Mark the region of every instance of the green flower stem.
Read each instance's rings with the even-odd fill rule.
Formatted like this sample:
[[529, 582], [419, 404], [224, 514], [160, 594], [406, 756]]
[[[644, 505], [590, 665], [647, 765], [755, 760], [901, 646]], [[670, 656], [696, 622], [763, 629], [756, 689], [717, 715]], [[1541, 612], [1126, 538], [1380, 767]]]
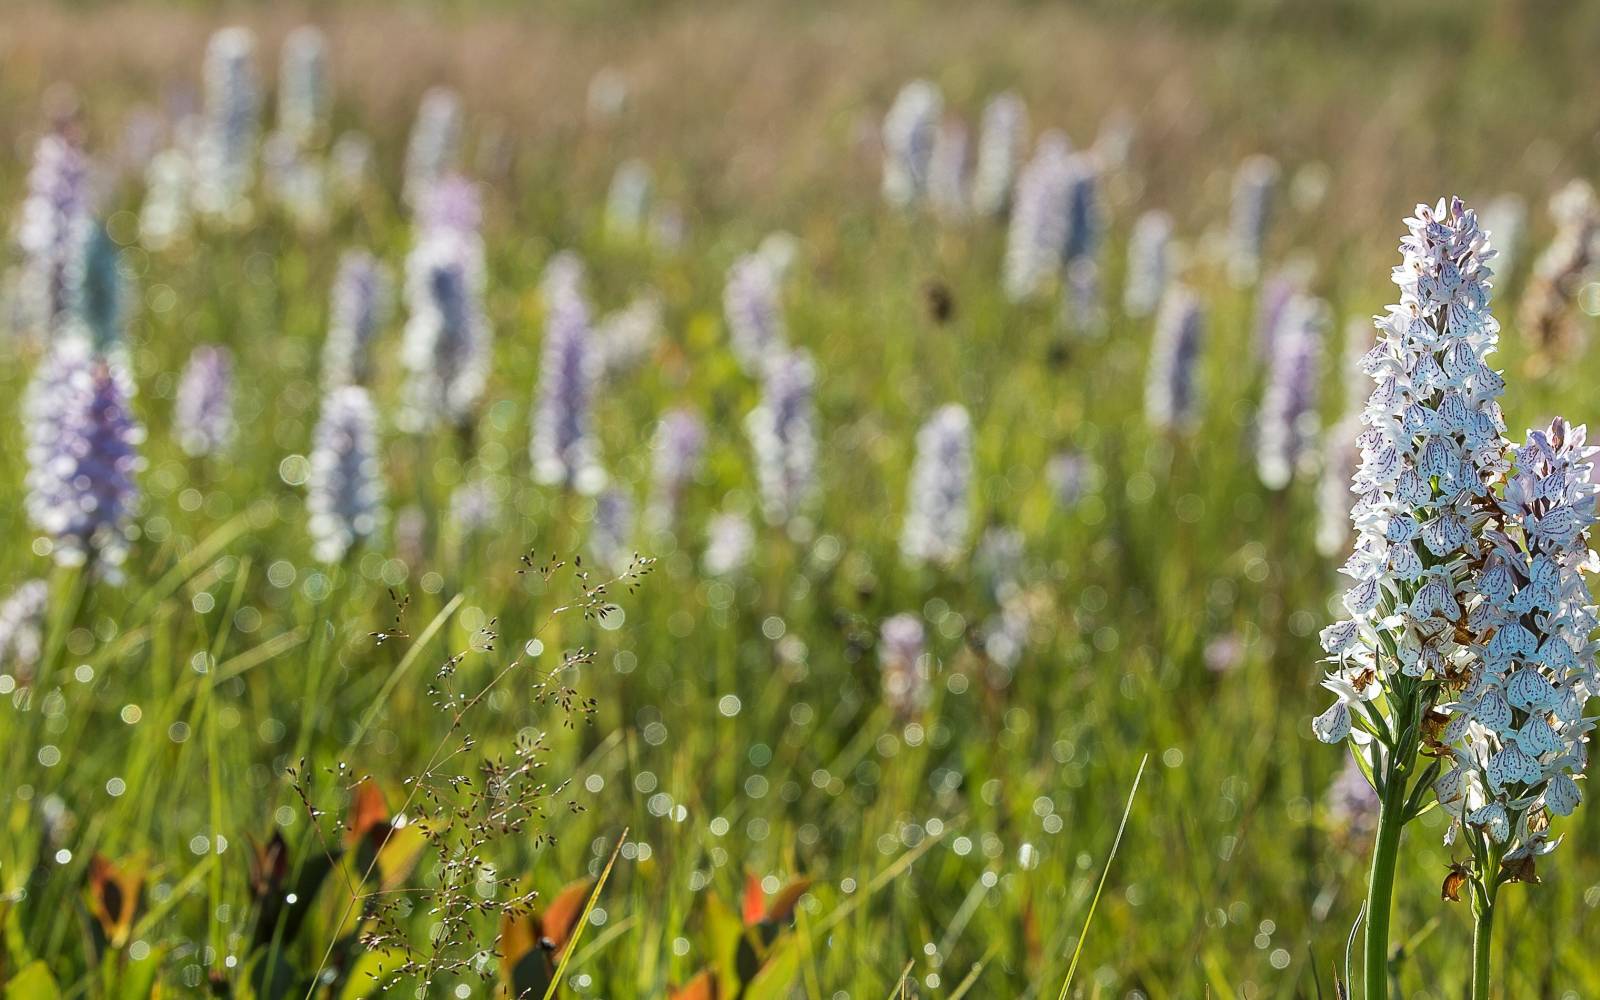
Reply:
[[1472, 1000], [1487, 1000], [1490, 995], [1490, 959], [1496, 900], [1499, 886], [1498, 872], [1502, 850], [1490, 843], [1484, 863], [1471, 895], [1474, 914]]
[[1386, 970], [1388, 954], [1388, 940], [1394, 880], [1401, 834], [1405, 821], [1406, 784], [1404, 771], [1391, 766], [1380, 806], [1378, 829], [1369, 881], [1365, 944], [1364, 993], [1366, 1000], [1387, 1000]]

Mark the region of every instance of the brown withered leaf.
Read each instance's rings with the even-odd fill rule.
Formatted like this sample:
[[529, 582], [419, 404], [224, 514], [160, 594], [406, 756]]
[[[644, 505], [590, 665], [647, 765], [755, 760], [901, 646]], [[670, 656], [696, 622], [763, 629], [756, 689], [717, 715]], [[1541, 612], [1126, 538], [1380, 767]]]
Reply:
[[1458, 863], [1451, 865], [1441, 888], [1441, 901], [1460, 902], [1461, 898], [1460, 893], [1468, 878], [1466, 866]]
[[784, 923], [790, 919], [799, 901], [810, 888], [813, 880], [808, 877], [802, 877], [781, 888], [767, 904], [764, 919], [769, 922]]
[[107, 940], [113, 947], [120, 948], [127, 941], [140, 898], [143, 881], [143, 872], [131, 866], [120, 867], [101, 855], [95, 854], [91, 859], [88, 872], [88, 884], [91, 912], [103, 930]]

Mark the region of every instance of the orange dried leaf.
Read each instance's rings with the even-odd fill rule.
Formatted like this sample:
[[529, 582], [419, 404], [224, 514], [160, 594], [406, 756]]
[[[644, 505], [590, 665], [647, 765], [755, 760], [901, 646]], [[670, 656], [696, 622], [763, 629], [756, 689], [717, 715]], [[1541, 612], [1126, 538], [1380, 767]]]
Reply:
[[761, 881], [756, 875], [747, 872], [746, 877], [742, 903], [742, 914], [743, 922], [748, 926], [753, 925], [761, 921], [766, 911], [765, 893], [761, 885]]
[[720, 994], [719, 983], [711, 968], [702, 969], [687, 984], [669, 994], [669, 1000], [718, 1000]]

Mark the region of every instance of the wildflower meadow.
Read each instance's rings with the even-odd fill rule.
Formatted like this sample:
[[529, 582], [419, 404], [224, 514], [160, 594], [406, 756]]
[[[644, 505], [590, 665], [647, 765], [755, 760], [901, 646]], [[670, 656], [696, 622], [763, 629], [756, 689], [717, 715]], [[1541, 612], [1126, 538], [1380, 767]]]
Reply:
[[0, 995], [28, 1000], [469, 998], [735, 1000], [934, 998], [1578, 998], [1599, 996], [1600, 822], [1586, 774], [1600, 688], [1596, 326], [1600, 305], [1598, 9], [1500, 0], [1157, 0], [1144, 4], [421, 3], [23, 3], [0, 26], [0, 407]]

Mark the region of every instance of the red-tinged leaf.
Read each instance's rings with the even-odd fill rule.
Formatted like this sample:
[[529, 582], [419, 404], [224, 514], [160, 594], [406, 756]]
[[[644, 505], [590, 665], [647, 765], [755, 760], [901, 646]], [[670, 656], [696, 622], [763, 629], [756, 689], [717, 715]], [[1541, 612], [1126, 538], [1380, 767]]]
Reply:
[[594, 884], [593, 878], [585, 878], [570, 884], [562, 889], [552, 900], [543, 913], [540, 920], [542, 935], [541, 941], [550, 952], [559, 958], [572, 936]]
[[541, 942], [542, 934], [539, 918], [533, 913], [513, 914], [502, 915], [499, 946], [500, 956], [501, 996], [513, 999], [525, 995], [541, 997], [554, 970], [554, 964]]
[[746, 926], [751, 926], [761, 921], [766, 911], [765, 893], [762, 887], [760, 879], [752, 873], [747, 872], [742, 902], [742, 919]]
[[669, 1000], [718, 1000], [721, 994], [718, 981], [712, 969], [708, 968], [702, 970], [683, 986], [669, 994]]
[[772, 899], [765, 909], [765, 920], [774, 923], [784, 923], [791, 919], [795, 908], [799, 901], [810, 888], [813, 880], [808, 877], [802, 877], [782, 888]]
[[390, 825], [390, 817], [383, 793], [372, 779], [364, 779], [356, 786], [347, 824], [347, 844], [353, 847], [362, 843], [376, 830], [380, 837], [387, 832]]
[[1023, 902], [1021, 925], [1024, 948], [1030, 968], [1038, 968], [1042, 955], [1042, 939], [1031, 891]]

